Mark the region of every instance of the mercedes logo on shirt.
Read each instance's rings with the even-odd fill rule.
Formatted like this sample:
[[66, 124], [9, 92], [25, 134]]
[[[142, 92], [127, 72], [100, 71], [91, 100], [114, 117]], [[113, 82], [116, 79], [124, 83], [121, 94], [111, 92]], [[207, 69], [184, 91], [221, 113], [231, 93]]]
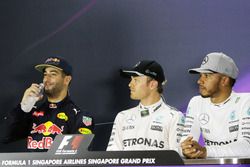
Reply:
[[126, 118], [126, 122], [129, 124], [133, 123], [136, 119], [136, 116], [135, 115], [131, 115], [133, 116], [128, 116], [130, 117]]
[[209, 121], [209, 115], [205, 113], [201, 113], [203, 114], [200, 114], [199, 119], [200, 123], [203, 125], [207, 124]]

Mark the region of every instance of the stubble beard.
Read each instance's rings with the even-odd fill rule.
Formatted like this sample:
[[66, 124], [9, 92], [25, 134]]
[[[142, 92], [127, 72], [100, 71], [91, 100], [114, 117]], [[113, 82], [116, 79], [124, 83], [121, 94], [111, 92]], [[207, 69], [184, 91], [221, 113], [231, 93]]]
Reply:
[[201, 97], [205, 98], [212, 97], [209, 95], [205, 95], [201, 94], [200, 93]]
[[59, 96], [62, 90], [62, 88], [57, 85], [51, 89], [45, 89], [45, 93], [47, 96], [47, 97], [51, 98], [55, 98]]
[[[199, 92], [201, 96], [201, 97], [206, 98], [210, 97], [210, 95], [204, 88], [200, 89], [202, 88], [199, 88]], [[205, 92], [205, 93], [204, 94], [204, 92]]]
[[206, 98], [211, 98], [216, 94], [218, 89], [214, 90], [207, 91], [206, 89], [203, 93], [200, 89], [200, 93], [201, 97]]

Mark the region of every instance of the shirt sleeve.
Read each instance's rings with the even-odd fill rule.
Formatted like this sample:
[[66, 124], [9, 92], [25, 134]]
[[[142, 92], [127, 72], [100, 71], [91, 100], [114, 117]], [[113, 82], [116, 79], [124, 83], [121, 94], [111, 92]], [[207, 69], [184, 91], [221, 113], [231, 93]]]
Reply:
[[250, 98], [247, 98], [243, 103], [239, 109], [240, 111], [239, 125], [239, 129], [238, 134], [237, 141], [231, 143], [226, 145], [216, 146], [206, 146], [207, 150], [207, 153], [208, 157], [216, 157], [235, 156], [249, 156], [250, 154]]
[[170, 129], [169, 132], [169, 148], [170, 150], [174, 150], [178, 152], [178, 149], [180, 145], [180, 142], [183, 129], [184, 123], [184, 117], [182, 113], [178, 111], [174, 116], [172, 120], [172, 123], [169, 129]]
[[123, 114], [121, 113], [119, 113], [116, 117], [114, 122], [110, 138], [108, 145], [106, 150], [109, 151], [119, 151], [123, 150], [122, 138], [122, 134], [121, 133], [122, 131], [122, 127], [120, 119], [121, 121], [123, 117]]
[[191, 99], [188, 105], [187, 111], [186, 114], [185, 122], [182, 136], [181, 141], [181, 142], [185, 140], [188, 136], [192, 136], [194, 140], [198, 141], [200, 136], [201, 131], [200, 130], [200, 125], [198, 119], [199, 105], [200, 107], [198, 96], [196, 96]]
[[93, 117], [88, 114], [88, 113], [81, 111], [77, 108], [73, 108], [73, 112], [75, 113], [75, 119], [74, 119], [70, 122], [72, 123], [74, 128], [72, 129], [74, 129], [72, 133], [79, 134], [94, 134], [94, 122]]
[[19, 103], [13, 110], [8, 113], [4, 120], [4, 125], [5, 125], [7, 129], [3, 139], [2, 138], [2, 142], [6, 143], [20, 139], [27, 137], [27, 136], [30, 132], [31, 122], [31, 113], [33, 112], [27, 113], [26, 113], [21, 109], [21, 105]]

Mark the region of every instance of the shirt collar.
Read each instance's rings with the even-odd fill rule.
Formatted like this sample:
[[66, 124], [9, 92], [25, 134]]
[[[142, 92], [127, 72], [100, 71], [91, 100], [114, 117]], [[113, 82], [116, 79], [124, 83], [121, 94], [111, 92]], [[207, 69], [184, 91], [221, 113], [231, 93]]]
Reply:
[[233, 90], [230, 95], [227, 99], [220, 103], [215, 103], [217, 104], [212, 103], [210, 99], [210, 103], [214, 105], [215, 106], [220, 107], [224, 105], [230, 101], [235, 94], [235, 93]]
[[161, 106], [163, 102], [162, 98], [159, 98], [161, 99], [157, 102], [151, 105], [146, 106], [140, 103], [139, 105], [139, 109], [140, 111], [143, 110], [149, 110], [150, 113], [157, 111]]
[[46, 102], [47, 103], [49, 108], [60, 108], [60, 107], [65, 105], [66, 102], [67, 104], [70, 100], [70, 97], [67, 95], [62, 101], [54, 103], [48, 101], [48, 98]]

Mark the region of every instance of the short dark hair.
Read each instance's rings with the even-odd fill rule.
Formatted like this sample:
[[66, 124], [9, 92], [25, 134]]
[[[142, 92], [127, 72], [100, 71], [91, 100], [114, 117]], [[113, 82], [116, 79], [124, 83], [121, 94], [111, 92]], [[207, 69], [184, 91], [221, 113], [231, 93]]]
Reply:
[[232, 88], [235, 84], [236, 82], [236, 79], [232, 79], [234, 78], [229, 77], [229, 83]]
[[163, 88], [162, 83], [161, 85], [158, 81], [158, 88], [157, 89], [160, 94], [164, 93], [163, 92]]

